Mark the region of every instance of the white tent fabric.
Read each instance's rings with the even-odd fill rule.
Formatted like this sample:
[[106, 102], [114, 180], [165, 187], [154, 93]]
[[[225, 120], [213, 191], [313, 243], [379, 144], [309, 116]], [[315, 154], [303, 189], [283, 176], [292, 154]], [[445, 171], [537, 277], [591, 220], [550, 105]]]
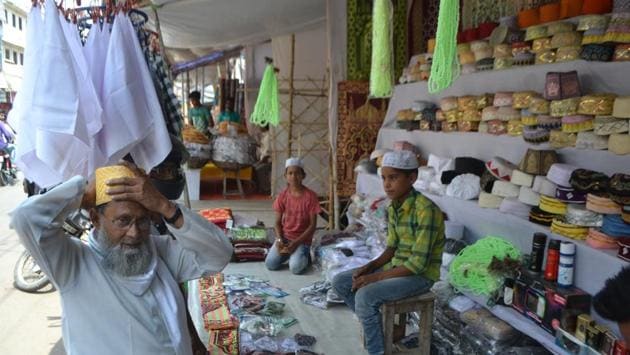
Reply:
[[326, 11], [325, 0], [266, 0], [262, 1], [242, 0], [152, 0], [153, 4], [159, 6], [158, 12], [164, 43], [167, 48], [192, 49], [209, 48], [222, 49], [236, 45], [245, 45], [260, 42], [276, 36], [299, 31], [322, 22], [326, 17]]

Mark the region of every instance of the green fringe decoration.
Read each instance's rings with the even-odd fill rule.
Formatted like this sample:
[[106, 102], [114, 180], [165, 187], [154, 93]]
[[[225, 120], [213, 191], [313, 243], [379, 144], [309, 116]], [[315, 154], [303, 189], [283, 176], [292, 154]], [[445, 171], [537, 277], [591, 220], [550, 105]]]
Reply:
[[429, 77], [428, 88], [429, 93], [434, 94], [447, 88], [456, 80], [460, 73], [460, 67], [457, 58], [457, 34], [459, 23], [459, 0], [441, 0], [440, 4], [436, 37], [436, 46], [433, 58], [430, 79]]
[[269, 124], [275, 126], [279, 124], [280, 120], [280, 116], [278, 92], [278, 84], [276, 74], [272, 64], [267, 64], [266, 68], [264, 72], [255, 106], [250, 118], [250, 122], [259, 126], [265, 126]]
[[370, 77], [370, 96], [376, 98], [384, 98], [391, 97], [393, 89], [393, 52], [392, 29], [393, 8], [390, 0], [375, 0], [373, 10], [372, 61]]

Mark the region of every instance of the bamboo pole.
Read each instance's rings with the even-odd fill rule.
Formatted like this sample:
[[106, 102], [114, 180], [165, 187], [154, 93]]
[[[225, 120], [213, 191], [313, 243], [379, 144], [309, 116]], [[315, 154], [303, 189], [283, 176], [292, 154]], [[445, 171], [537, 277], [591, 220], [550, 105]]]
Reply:
[[295, 34], [291, 34], [291, 60], [289, 82], [289, 110], [288, 133], [288, 158], [292, 155], [293, 123], [294, 97], [294, 79], [295, 57]]

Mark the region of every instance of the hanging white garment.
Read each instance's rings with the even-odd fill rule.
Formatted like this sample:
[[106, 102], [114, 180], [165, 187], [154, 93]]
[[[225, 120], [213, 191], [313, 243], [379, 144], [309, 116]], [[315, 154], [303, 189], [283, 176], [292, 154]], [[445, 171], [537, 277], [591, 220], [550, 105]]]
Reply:
[[149, 70], [143, 55], [133, 26], [127, 16], [121, 14], [116, 16], [111, 32], [105, 67], [106, 74], [103, 84], [103, 94], [102, 99], [105, 114], [102, 129], [98, 136], [98, 143], [102, 150], [107, 156], [110, 162], [117, 161], [130, 152], [136, 164], [147, 171], [163, 161], [171, 149], [170, 141], [159, 102]]
[[86, 41], [83, 50], [86, 60], [88, 69], [92, 77], [92, 81], [99, 97], [102, 97], [103, 82], [105, 73], [105, 61], [109, 45], [110, 35], [110, 25], [106, 22], [101, 26], [95, 23], [91, 28]]

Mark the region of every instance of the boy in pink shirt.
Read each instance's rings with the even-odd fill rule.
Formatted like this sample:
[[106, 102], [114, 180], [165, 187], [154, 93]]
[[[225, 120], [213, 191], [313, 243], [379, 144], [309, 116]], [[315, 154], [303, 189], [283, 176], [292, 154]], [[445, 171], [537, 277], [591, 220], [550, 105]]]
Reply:
[[288, 259], [290, 271], [294, 274], [302, 274], [308, 266], [310, 261], [310, 245], [316, 228], [317, 216], [320, 211], [319, 201], [316, 194], [302, 184], [305, 174], [302, 162], [299, 158], [289, 158], [285, 164], [285, 176], [288, 185], [286, 189], [281, 192], [274, 202], [273, 208], [276, 212], [276, 221], [275, 225], [276, 239], [265, 260], [266, 267], [270, 270], [278, 270]]

